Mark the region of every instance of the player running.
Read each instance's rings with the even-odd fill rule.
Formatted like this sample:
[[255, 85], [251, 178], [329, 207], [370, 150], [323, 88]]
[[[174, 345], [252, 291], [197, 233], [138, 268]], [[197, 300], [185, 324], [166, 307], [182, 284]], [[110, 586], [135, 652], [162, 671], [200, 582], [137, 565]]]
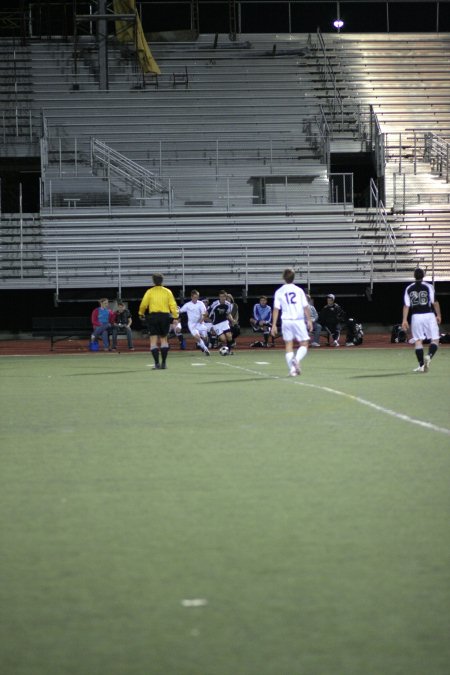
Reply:
[[199, 292], [196, 290], [191, 290], [191, 300], [184, 304], [180, 309], [180, 314], [185, 313], [187, 314], [189, 332], [190, 332], [200, 349], [207, 356], [211, 356], [207, 346], [204, 341], [207, 337], [208, 333], [208, 329], [204, 321], [207, 316], [208, 316], [205, 304], [199, 298]]
[[[277, 320], [281, 311], [282, 334], [285, 345], [285, 356], [290, 376], [301, 375], [300, 362], [306, 355], [309, 342], [308, 331], [312, 332], [312, 323], [308, 301], [303, 290], [293, 283], [296, 274], [292, 268], [286, 268], [282, 277], [285, 282], [275, 293], [273, 307], [273, 322], [271, 333], [274, 338], [277, 334]], [[300, 344], [294, 357], [294, 341]]]

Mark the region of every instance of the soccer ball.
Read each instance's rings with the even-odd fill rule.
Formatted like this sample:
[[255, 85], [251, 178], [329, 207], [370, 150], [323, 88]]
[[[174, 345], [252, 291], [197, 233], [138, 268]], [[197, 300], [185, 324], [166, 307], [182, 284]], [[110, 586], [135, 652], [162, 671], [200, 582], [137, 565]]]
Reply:
[[229, 355], [229, 348], [226, 346], [221, 346], [219, 350], [220, 355], [225, 356]]

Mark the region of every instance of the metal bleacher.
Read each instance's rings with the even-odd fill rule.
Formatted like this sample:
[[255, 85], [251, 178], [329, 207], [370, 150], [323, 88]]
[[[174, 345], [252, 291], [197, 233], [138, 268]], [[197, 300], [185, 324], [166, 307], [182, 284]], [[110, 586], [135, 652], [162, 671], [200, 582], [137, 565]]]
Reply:
[[[299, 270], [298, 278], [309, 283], [391, 281], [409, 278], [412, 264], [433, 258], [439, 278], [449, 277], [444, 200], [428, 206], [430, 181], [437, 188], [433, 194], [448, 195], [448, 183], [432, 174], [428, 164], [406, 159], [417, 132], [433, 129], [444, 135], [450, 126], [445, 93], [450, 87], [450, 80], [441, 61], [450, 39], [440, 36], [419, 36], [417, 54], [416, 85], [399, 87], [394, 70], [414, 53], [413, 40], [404, 36], [324, 36], [327, 53], [333, 68], [350, 123], [335, 135], [335, 142], [355, 141], [353, 118], [355, 107], [374, 106], [386, 139], [386, 222], [381, 229], [371, 209], [354, 209], [352, 203], [331, 203], [329, 170], [309, 131], [331, 95], [324, 83], [313, 36], [263, 34], [229, 43], [227, 36], [202, 35], [193, 43], [157, 43], [151, 47], [163, 75], [141, 78], [130, 55], [111, 39], [108, 90], [99, 90], [94, 43], [88, 36], [80, 41], [76, 72], [71, 41], [33, 41], [23, 56], [33, 86], [26, 85], [31, 120], [42, 119], [41, 140], [42, 173], [40, 214], [20, 219], [2, 213], [2, 223], [9, 218], [10, 227], [2, 230], [2, 284], [6, 287], [69, 288], [146, 285], [152, 269], [164, 269], [169, 285], [241, 285], [245, 287], [278, 282], [282, 266], [293, 265]], [[405, 184], [410, 194], [419, 194], [420, 206], [407, 204]], [[394, 242], [386, 243], [386, 227], [394, 233]], [[412, 94], [423, 90], [420, 107]], [[394, 196], [392, 184], [400, 185], [404, 188]]]
[[[450, 273], [450, 190], [448, 167], [450, 132], [450, 34], [348, 34], [324, 35], [327, 56], [337, 77], [340, 94], [348, 110], [361, 110], [370, 105], [376, 115], [384, 140], [385, 161], [384, 200], [387, 222], [395, 238], [397, 269], [400, 274], [408, 258], [433, 270], [436, 279], [448, 280]], [[370, 209], [366, 214], [357, 212], [358, 229], [362, 238], [375, 244], [376, 229], [370, 225]], [[428, 151], [429, 137], [437, 139], [441, 152], [441, 159]]]

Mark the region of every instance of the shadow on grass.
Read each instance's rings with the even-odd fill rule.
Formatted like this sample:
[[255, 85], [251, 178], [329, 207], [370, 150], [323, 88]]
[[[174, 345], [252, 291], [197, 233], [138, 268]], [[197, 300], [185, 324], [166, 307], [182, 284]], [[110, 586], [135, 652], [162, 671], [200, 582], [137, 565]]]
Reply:
[[216, 380], [214, 381], [210, 380], [201, 382], [197, 382], [197, 384], [207, 385], [212, 384], [229, 384], [259, 382], [266, 380], [267, 381], [272, 381], [276, 378], [272, 377], [265, 377], [259, 376], [261, 377], [249, 378], [245, 378], [237, 379], [235, 378], [227, 380]]
[[359, 379], [378, 378], [382, 378], [397, 377], [403, 375], [407, 375], [411, 374], [404, 371], [397, 371], [399, 372], [380, 373], [376, 373], [350, 376], [349, 379]]
[[142, 369], [129, 369], [131, 370], [113, 371], [106, 371], [84, 372], [80, 372], [68, 374], [67, 377], [84, 377], [88, 376], [95, 377], [106, 375], [112, 376], [125, 374], [129, 374], [135, 372], [142, 372]]

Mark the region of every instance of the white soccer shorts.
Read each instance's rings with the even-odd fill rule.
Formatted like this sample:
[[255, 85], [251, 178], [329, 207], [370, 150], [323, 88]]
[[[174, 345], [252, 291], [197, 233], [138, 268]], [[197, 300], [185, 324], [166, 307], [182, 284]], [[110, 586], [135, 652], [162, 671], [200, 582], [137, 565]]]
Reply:
[[288, 341], [295, 340], [301, 342], [309, 341], [310, 338], [308, 332], [307, 327], [304, 320], [295, 320], [287, 319], [282, 321], [282, 334], [284, 341]]
[[439, 332], [439, 327], [434, 313], [424, 313], [422, 314], [418, 313], [411, 316], [411, 329], [412, 337], [415, 341], [427, 339], [434, 340], [439, 340], [440, 335]]
[[214, 324], [213, 327], [215, 334], [218, 336], [222, 335], [222, 334], [231, 331], [230, 327], [229, 322], [228, 320], [221, 322], [217, 324]]
[[206, 337], [208, 333], [208, 329], [206, 325], [203, 323], [188, 323], [188, 328], [191, 335], [195, 337], [200, 335], [202, 338]]

